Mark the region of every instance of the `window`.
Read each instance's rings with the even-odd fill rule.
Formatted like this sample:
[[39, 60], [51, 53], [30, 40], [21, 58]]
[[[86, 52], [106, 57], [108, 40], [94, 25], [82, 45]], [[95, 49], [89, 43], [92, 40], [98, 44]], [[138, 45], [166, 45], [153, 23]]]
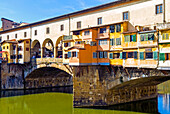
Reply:
[[60, 27], [60, 31], [63, 31], [64, 29], [64, 25], [61, 25]]
[[24, 32], [24, 37], [27, 37], [27, 32]]
[[85, 41], [76, 41], [75, 44], [85, 44]]
[[107, 45], [107, 39], [103, 39], [105, 40], [99, 40], [99, 45]]
[[0, 43], [2, 41], [2, 37], [0, 35]]
[[170, 60], [170, 53], [165, 53], [165, 60]]
[[68, 54], [65, 54], [64, 57], [66, 59], [68, 59]]
[[22, 51], [22, 46], [19, 46], [18, 49], [18, 51]]
[[17, 34], [15, 34], [15, 38], [17, 38]]
[[89, 35], [90, 33], [89, 29], [88, 31], [86, 31], [85, 30], [84, 35]]
[[115, 25], [111, 25], [110, 28], [110, 33], [114, 33], [115, 31]]
[[97, 58], [97, 53], [95, 52], [93, 52], [93, 58]]
[[152, 33], [148, 34], [144, 34], [140, 35], [141, 39], [141, 41], [150, 41], [154, 40], [154, 34]]
[[137, 34], [133, 35], [125, 35], [124, 38], [124, 42], [136, 42], [136, 38], [137, 40], [136, 35]]
[[16, 46], [13, 46], [13, 50], [17, 49], [16, 48]]
[[73, 32], [73, 35], [80, 35], [80, 31], [76, 31], [78, 32]]
[[27, 44], [29, 44], [29, 41], [26, 41]]
[[80, 29], [81, 27], [81, 21], [77, 22], [77, 29]]
[[104, 58], [109, 58], [106, 56], [108, 56], [106, 51], [105, 53], [104, 51]]
[[64, 47], [70, 47], [71, 46], [71, 42], [66, 42], [68, 43], [64, 43]]
[[9, 35], [7, 35], [7, 40], [9, 40]]
[[121, 32], [121, 24], [117, 24], [119, 25], [116, 25], [116, 32]]
[[162, 4], [158, 5], [156, 5], [156, 14], [159, 14], [163, 12], [162, 8]]
[[68, 58], [71, 58], [71, 52], [68, 52]]
[[106, 28], [100, 28], [100, 33], [106, 33]]
[[98, 20], [98, 25], [102, 24], [102, 17], [99, 17]]
[[3, 49], [5, 49], [5, 46], [3, 46]]
[[120, 57], [120, 53], [114, 53], [113, 55], [114, 59], [119, 59]]
[[29, 48], [26, 48], [26, 51], [29, 51]]
[[121, 45], [121, 38], [116, 38], [116, 45]]
[[18, 59], [22, 59], [22, 55], [18, 55]]
[[113, 53], [109, 53], [109, 59], [113, 59]]
[[12, 59], [16, 59], [16, 55], [11, 55], [10, 58]]
[[8, 45], [7, 48], [8, 50]]
[[48, 26], [46, 29], [46, 34], [49, 34], [50, 32], [50, 28]]
[[34, 33], [35, 37], [37, 34], [37, 30], [35, 30]]
[[110, 45], [113, 46], [115, 45], [115, 39], [113, 38], [114, 39], [110, 39]]
[[135, 52], [128, 52], [128, 58], [131, 58], [138, 59], [138, 54], [135, 50]]
[[123, 12], [123, 20], [128, 20], [129, 18], [129, 13], [127, 12]]
[[78, 52], [72, 52], [72, 57], [78, 57]]
[[153, 52], [146, 52], [145, 55], [145, 59], [153, 59]]
[[164, 33], [162, 36], [162, 40], [169, 40], [169, 34], [168, 33]]
[[99, 58], [103, 58], [103, 52], [99, 52]]
[[90, 43], [91, 46], [96, 46], [98, 44], [96, 42], [92, 41]]

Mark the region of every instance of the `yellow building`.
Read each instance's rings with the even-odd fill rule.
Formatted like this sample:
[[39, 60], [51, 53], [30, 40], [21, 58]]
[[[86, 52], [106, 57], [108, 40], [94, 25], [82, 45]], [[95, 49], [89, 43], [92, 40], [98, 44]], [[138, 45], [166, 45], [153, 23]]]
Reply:
[[168, 29], [160, 29], [159, 36], [159, 62], [158, 69], [165, 70], [170, 70], [170, 28], [166, 28]]
[[2, 51], [2, 59], [3, 61], [7, 61], [9, 63], [17, 63], [17, 43], [19, 42], [15, 41], [4, 41], [1, 43]]
[[17, 40], [19, 41], [14, 40], [8, 41], [4, 41], [1, 43], [2, 51], [2, 58], [3, 60], [8, 62], [8, 64], [18, 64], [16, 63], [22, 64], [30, 62], [30, 39], [25, 39], [23, 40]]
[[119, 66], [123, 66], [122, 52], [123, 50], [123, 37], [122, 33], [127, 31], [128, 27], [128, 22], [122, 22], [120, 23], [116, 23], [110, 26], [110, 54], [109, 52], [110, 65]]

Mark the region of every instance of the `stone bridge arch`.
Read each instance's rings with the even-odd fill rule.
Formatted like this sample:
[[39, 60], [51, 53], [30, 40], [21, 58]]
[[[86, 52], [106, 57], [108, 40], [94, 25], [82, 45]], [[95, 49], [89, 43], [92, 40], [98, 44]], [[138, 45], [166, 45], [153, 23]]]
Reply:
[[26, 84], [26, 88], [28, 89], [33, 88], [41, 88], [52, 87], [67, 86], [71, 86], [73, 84], [72, 81], [72, 76], [68, 73], [58, 68], [52, 67], [44, 67], [36, 69], [29, 74], [25, 77]]

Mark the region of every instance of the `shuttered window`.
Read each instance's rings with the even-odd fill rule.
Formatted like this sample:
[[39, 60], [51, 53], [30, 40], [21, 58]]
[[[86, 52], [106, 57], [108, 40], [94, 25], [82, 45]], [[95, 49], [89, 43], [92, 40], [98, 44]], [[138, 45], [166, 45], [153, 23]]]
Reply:
[[159, 60], [161, 61], [165, 61], [165, 53], [159, 53]]
[[93, 58], [97, 58], [97, 53], [95, 52], [93, 52]]
[[115, 45], [115, 38], [111, 39], [110, 40], [110, 45], [113, 46]]
[[136, 35], [133, 35], [133, 42], [134, 42], [138, 41], [136, 39]]
[[138, 55], [136, 50], [134, 53], [134, 59], [138, 59]]
[[130, 35], [126, 35], [124, 38], [124, 42], [130, 42]]
[[115, 25], [111, 25], [110, 28], [110, 33], [114, 33], [115, 31]]
[[104, 58], [109, 58], [106, 56], [108, 56], [106, 51], [105, 53], [104, 51]]
[[109, 59], [113, 59], [113, 53], [110, 53], [109, 55]]
[[154, 60], [157, 60], [158, 58], [158, 52], [156, 50], [154, 53], [153, 51], [153, 56]]
[[99, 52], [99, 58], [103, 58], [103, 52]]
[[116, 38], [116, 45], [121, 45], [121, 38]]
[[141, 42], [142, 41], [144, 41], [144, 35], [140, 35]]
[[144, 60], [144, 52], [140, 52], [140, 60]]

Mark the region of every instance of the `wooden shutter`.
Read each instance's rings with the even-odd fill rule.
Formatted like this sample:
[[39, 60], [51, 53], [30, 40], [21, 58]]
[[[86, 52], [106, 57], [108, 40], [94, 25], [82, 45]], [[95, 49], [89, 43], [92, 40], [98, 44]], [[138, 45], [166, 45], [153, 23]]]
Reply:
[[165, 53], [159, 53], [159, 60], [161, 61], [165, 61]]
[[122, 52], [120, 52], [120, 59], [123, 59]]
[[140, 60], [144, 60], [144, 52], [140, 52]]
[[153, 56], [154, 60], [157, 60], [158, 58], [158, 52], [156, 50], [154, 53], [153, 51]]
[[138, 41], [136, 39], [136, 35], [137, 34], [133, 35], [133, 42], [134, 42]]

